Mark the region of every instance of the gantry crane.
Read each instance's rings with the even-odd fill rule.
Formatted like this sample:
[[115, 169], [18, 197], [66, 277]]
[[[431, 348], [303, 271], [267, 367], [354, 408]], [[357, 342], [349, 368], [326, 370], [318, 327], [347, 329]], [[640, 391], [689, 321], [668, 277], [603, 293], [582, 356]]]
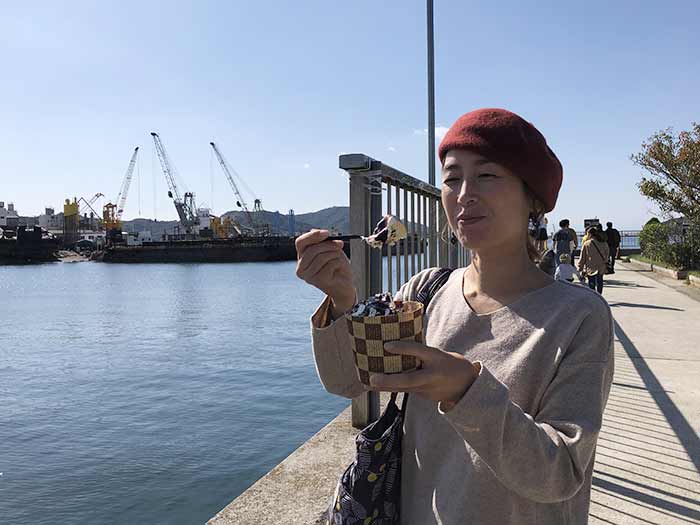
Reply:
[[[245, 201], [238, 188], [235, 182], [232, 172], [235, 173], [219, 150], [214, 142], [210, 142], [210, 144], [237, 198], [237, 205], [242, 208], [247, 217], [251, 227], [255, 233], [269, 233], [269, 226], [263, 223], [259, 223], [255, 220], [253, 215], [248, 208]], [[262, 212], [262, 205], [260, 199], [255, 198], [254, 208], [254, 212]], [[241, 177], [236, 174], [240, 178]]]
[[135, 147], [124, 177], [116, 200], [117, 204], [109, 202], [103, 206], [103, 218], [105, 230], [109, 240], [116, 240], [121, 234], [121, 220], [129, 190], [134, 169], [136, 164], [139, 147]]
[[184, 192], [184, 199], [181, 197], [175, 180], [175, 172], [174, 167], [166, 151], [158, 134], [154, 132], [151, 133], [153, 139], [158, 157], [169, 188], [168, 195], [173, 201], [181, 223], [184, 228], [186, 233], [192, 233], [194, 228], [199, 224], [199, 219], [194, 200], [194, 194], [190, 192]]

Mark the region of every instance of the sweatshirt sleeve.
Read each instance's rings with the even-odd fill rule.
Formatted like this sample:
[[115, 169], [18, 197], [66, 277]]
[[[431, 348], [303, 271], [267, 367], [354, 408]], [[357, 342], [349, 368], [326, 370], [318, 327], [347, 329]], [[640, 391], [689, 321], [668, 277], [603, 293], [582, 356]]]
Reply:
[[567, 500], [577, 493], [584, 483], [586, 471], [593, 456], [613, 376], [613, 324], [609, 308], [598, 298], [593, 309], [581, 324], [558, 367], [556, 374], [545, 390], [537, 412], [529, 415], [511, 400], [508, 387], [501, 382], [483, 364], [478, 377], [460, 401], [448, 412], [439, 411], [486, 463], [498, 479], [511, 490], [523, 497], [541, 503], [553, 503]]
[[[342, 318], [329, 322], [328, 311], [330, 307], [330, 297], [326, 296], [324, 300], [311, 317], [312, 351], [318, 376], [325, 390], [330, 393], [353, 399], [369, 389], [359, 381], [346, 320]], [[418, 289], [429, 277], [435, 269], [427, 269], [417, 274], [404, 284], [395, 295], [395, 299], [410, 300], [414, 299]]]
[[578, 263], [578, 270], [582, 272], [584, 268], [588, 257], [588, 244], [584, 243], [582, 247]]

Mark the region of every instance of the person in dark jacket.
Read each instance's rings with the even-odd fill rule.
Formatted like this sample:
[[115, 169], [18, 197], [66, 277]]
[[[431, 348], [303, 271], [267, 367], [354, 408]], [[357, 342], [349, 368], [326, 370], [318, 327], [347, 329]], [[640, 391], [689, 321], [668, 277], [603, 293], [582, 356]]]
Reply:
[[608, 261], [609, 273], [614, 273], [614, 269], [615, 261], [618, 256], [618, 253], [621, 242], [620, 232], [614, 228], [612, 222], [607, 222], [606, 225], [607, 229], [604, 231], [607, 235], [607, 242], [609, 249], [609, 259]]
[[571, 236], [568, 230], [569, 221], [565, 219], [559, 222], [560, 229], [556, 232], [552, 238], [553, 244], [553, 248], [555, 255], [555, 265], [558, 267], [560, 255], [565, 254], [571, 256], [572, 248], [572, 241]]

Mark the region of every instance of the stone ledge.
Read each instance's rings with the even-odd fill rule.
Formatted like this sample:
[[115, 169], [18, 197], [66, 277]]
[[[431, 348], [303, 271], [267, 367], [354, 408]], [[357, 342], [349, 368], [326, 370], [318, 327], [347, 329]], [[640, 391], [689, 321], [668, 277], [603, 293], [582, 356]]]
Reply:
[[678, 280], [684, 280], [688, 278], [688, 272], [683, 270], [677, 270], [668, 268], [652, 263], [643, 262], [638, 260], [634, 258], [630, 258], [632, 262], [643, 267], [648, 270], [653, 271]]
[[690, 275], [688, 277], [690, 285], [700, 288], [700, 276]]
[[209, 521], [208, 525], [249, 525], [267, 523], [277, 523], [307, 525], [317, 523], [335, 487], [336, 481], [353, 458], [355, 430], [351, 426], [350, 409], [349, 407], [335, 419], [227, 506]]
[[[321, 516], [331, 498], [338, 479], [353, 459], [355, 454], [355, 437], [359, 431], [351, 425], [351, 408], [349, 407], [320, 431], [208, 521], [208, 525], [257, 525], [265, 523], [278, 523], [288, 525], [313, 525], [322, 523]], [[391, 395], [382, 393], [380, 406], [382, 411]]]

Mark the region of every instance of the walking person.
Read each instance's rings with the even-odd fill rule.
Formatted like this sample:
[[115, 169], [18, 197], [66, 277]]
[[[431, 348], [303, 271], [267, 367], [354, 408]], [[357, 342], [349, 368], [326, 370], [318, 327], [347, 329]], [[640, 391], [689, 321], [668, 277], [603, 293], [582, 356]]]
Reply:
[[562, 254], [560, 257], [560, 263], [555, 272], [554, 279], [559, 280], [570, 282], [574, 282], [574, 276], [576, 276], [582, 284], [584, 280], [582, 276], [571, 263], [570, 255], [566, 254]]
[[607, 242], [609, 250], [608, 264], [609, 268], [609, 273], [614, 274], [615, 261], [618, 255], [621, 242], [621, 236], [619, 231], [613, 227], [613, 222], [607, 222], [605, 232], [607, 236]]
[[592, 227], [589, 231], [590, 238], [583, 244], [579, 261], [578, 266], [580, 272], [587, 277], [590, 288], [596, 290], [600, 294], [602, 294], [604, 283], [604, 276], [606, 272], [609, 250], [604, 233], [598, 227]]
[[547, 229], [548, 220], [544, 215], [537, 217], [531, 217], [530, 222], [532, 225], [532, 234], [534, 241], [534, 245], [539, 253], [544, 254], [548, 248], [547, 244], [549, 237]]
[[568, 230], [569, 221], [565, 219], [559, 222], [560, 229], [553, 235], [553, 248], [556, 256], [555, 260], [558, 267], [559, 261], [562, 254], [571, 255], [571, 235]]
[[[402, 341], [384, 344], [387, 351], [419, 358], [420, 370], [389, 375], [373, 374], [368, 388], [359, 381], [344, 314], [357, 302], [351, 269], [340, 242], [327, 241], [327, 230], [314, 230], [297, 238], [297, 275], [327, 295], [311, 318], [312, 349], [319, 378], [326, 391], [352, 399], [369, 389], [409, 393], [402, 443], [400, 518], [402, 524], [582, 525], [587, 523], [596, 444], [613, 375], [613, 337], [611, 312], [605, 300], [588, 289], [557, 281], [538, 269], [534, 261], [539, 256], [528, 236], [529, 217], [553, 210], [562, 180], [562, 166], [536, 127], [520, 117], [502, 109], [482, 109], [463, 115], [452, 126], [438, 147], [442, 170], [442, 202], [450, 229], [459, 243], [473, 252], [471, 265], [454, 270], [433, 297], [424, 316], [424, 343]], [[432, 268], [419, 272], [400, 288], [395, 299], [414, 300], [417, 292], [440, 269]]]
[[570, 252], [571, 258], [570, 264], [575, 265], [575, 251], [578, 247], [578, 236], [575, 230], [571, 228], [569, 219], [565, 219], [566, 223], [566, 229], [570, 236], [572, 244]]

